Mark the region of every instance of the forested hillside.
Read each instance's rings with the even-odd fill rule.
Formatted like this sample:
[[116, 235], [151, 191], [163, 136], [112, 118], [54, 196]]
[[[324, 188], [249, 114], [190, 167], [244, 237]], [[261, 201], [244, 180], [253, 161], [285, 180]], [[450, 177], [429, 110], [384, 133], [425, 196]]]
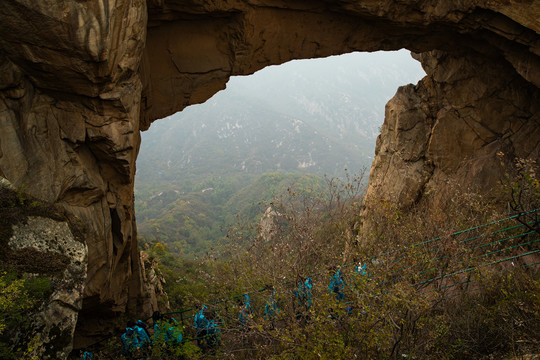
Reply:
[[265, 173], [259, 177], [246, 177], [251, 180], [246, 186], [241, 186], [243, 182], [233, 177], [213, 178], [203, 183], [205, 186], [188, 193], [182, 193], [177, 190], [166, 190], [161, 192], [145, 201], [138, 202], [139, 212], [139, 233], [151, 235], [146, 237], [147, 241], [157, 241], [167, 244], [174, 253], [190, 257], [201, 255], [214, 246], [226, 233], [228, 227], [236, 221], [237, 215], [245, 221], [257, 221], [260, 214], [264, 213], [268, 203], [275, 197], [287, 192], [290, 187], [309, 189], [315, 191], [324, 187], [324, 178], [313, 175], [286, 174], [282, 172]]

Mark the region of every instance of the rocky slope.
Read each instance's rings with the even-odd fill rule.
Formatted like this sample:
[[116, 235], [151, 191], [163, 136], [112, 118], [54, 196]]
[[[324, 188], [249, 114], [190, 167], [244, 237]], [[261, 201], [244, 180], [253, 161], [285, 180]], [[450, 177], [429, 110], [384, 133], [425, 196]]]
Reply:
[[388, 109], [389, 120], [384, 131], [395, 138], [383, 137], [379, 143], [379, 157], [371, 176], [373, 184], [382, 184], [393, 174], [405, 174], [391, 192], [393, 201], [412, 201], [429, 185], [441, 186], [446, 175], [477, 183], [481, 179], [492, 179], [490, 161], [481, 161], [500, 149], [538, 157], [538, 89], [540, 85], [540, 2], [536, 0], [405, 1], [377, 0], [293, 1], [271, 0], [147, 0], [4, 0], [0, 12], [0, 174], [37, 197], [56, 203], [87, 226], [85, 241], [88, 247], [88, 273], [76, 335], [76, 346], [83, 346], [119, 312], [150, 313], [152, 301], [143, 284], [143, 273], [137, 248], [133, 198], [134, 167], [140, 140], [139, 130], [148, 128], [152, 121], [204, 100], [224, 87], [230, 75], [248, 74], [269, 65], [282, 63], [291, 59], [317, 57], [359, 50], [369, 51], [407, 48], [420, 54], [429, 77], [417, 88], [403, 88]]
[[384, 200], [403, 207], [407, 207], [423, 199], [427, 193], [434, 204], [449, 200], [451, 191], [478, 192], [494, 198], [500, 195], [497, 190], [497, 183], [502, 180], [504, 171], [497, 153], [502, 151], [507, 159], [520, 158], [540, 159], [540, 94], [539, 89], [511, 71], [508, 64], [503, 61], [489, 65], [485, 58], [477, 54], [450, 54], [432, 50], [419, 56], [428, 75], [416, 86], [410, 85], [399, 89], [396, 95], [386, 106], [385, 122], [377, 142], [376, 156], [372, 166], [366, 204], [369, 208]]

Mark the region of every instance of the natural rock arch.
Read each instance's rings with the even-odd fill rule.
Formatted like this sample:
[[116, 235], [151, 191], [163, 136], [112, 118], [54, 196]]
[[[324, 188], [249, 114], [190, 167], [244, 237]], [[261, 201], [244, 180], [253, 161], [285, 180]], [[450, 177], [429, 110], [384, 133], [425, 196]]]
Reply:
[[[147, 129], [151, 122], [206, 99], [224, 87], [230, 75], [249, 74], [268, 65], [282, 63], [292, 59], [318, 57], [355, 51], [409, 49], [417, 53], [429, 75], [416, 87], [404, 87], [387, 106], [387, 118], [372, 171], [370, 195], [405, 204], [416, 201], [426, 189], [436, 189], [451, 177], [490, 186], [494, 176], [491, 157], [499, 148], [514, 155], [539, 157], [540, 24], [539, 1], [421, 1], [339, 0], [335, 1], [227, 0], [215, 1], [185, 0], [5, 0], [0, 8], [0, 174], [37, 197], [56, 203], [85, 225], [88, 250], [87, 278], [77, 334], [77, 346], [103, 328], [114, 313], [128, 311], [149, 313], [155, 305], [152, 287], [146, 285], [137, 247], [133, 200], [133, 182], [141, 129]], [[404, 180], [395, 183], [396, 174]]]

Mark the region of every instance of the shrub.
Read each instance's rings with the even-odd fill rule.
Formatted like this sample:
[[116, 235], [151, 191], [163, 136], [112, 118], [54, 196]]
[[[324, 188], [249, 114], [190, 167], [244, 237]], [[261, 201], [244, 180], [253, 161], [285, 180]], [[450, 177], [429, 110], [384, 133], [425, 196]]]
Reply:
[[[253, 313], [241, 324], [237, 319], [243, 305], [230, 298], [214, 308], [224, 319], [223, 346], [215, 353], [217, 358], [335, 359], [340, 358], [355, 359], [450, 359], [487, 358], [522, 354], [537, 348], [540, 319], [538, 272], [520, 267], [527, 264], [516, 260], [516, 267], [508, 266], [509, 262], [495, 264], [498, 260], [517, 253], [522, 243], [530, 239], [521, 235], [522, 228], [513, 229], [507, 222], [492, 222], [504, 216], [495, 210], [496, 206], [477, 194], [456, 189], [451, 201], [436, 208], [429, 205], [429, 199], [405, 211], [385, 203], [380, 203], [373, 212], [360, 216], [361, 182], [339, 183], [332, 179], [328, 193], [316, 195], [289, 189], [288, 196], [276, 199], [272, 204], [276, 217], [272, 236], [262, 237], [254, 225], [240, 223], [229, 232], [229, 243], [223, 260], [206, 259], [204, 272], [196, 274], [206, 287], [204, 302], [244, 293], [248, 289], [260, 290], [252, 294]], [[328, 282], [338, 269], [344, 274], [344, 300], [339, 301], [329, 290]], [[308, 276], [313, 280], [312, 299], [309, 306], [296, 297], [294, 291]], [[273, 290], [279, 313], [265, 320], [264, 307]], [[366, 274], [359, 274], [354, 267], [360, 261], [366, 266]], [[502, 231], [508, 235], [503, 242], [499, 236]]]
[[[17, 333], [24, 330], [27, 323], [27, 317], [28, 311], [38, 304], [42, 298], [43, 294], [49, 291], [48, 280], [44, 279], [34, 279], [30, 280], [18, 278], [15, 273], [4, 271], [0, 273], [0, 358], [5, 359], [11, 359], [20, 358], [27, 349], [14, 349], [12, 340]], [[27, 345], [32, 347], [32, 344]]]

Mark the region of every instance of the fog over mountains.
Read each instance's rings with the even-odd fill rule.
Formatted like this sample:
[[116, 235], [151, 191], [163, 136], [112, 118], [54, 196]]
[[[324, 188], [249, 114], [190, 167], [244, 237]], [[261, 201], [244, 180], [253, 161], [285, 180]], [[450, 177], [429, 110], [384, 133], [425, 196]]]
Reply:
[[149, 240], [167, 243], [175, 252], [195, 257], [213, 246], [224, 234], [223, 229], [233, 222], [235, 213], [256, 221], [265, 209], [265, 202], [294, 184], [315, 189], [325, 182], [319, 176], [343, 177], [345, 167], [351, 174], [370, 167], [374, 153], [375, 142], [384, 119], [385, 104], [395, 93], [399, 86], [416, 82], [425, 75], [420, 65], [406, 50], [400, 52], [356, 53], [323, 59], [294, 61], [282, 65], [266, 68], [251, 76], [231, 78], [225, 90], [218, 93], [204, 104], [191, 106], [180, 113], [154, 122], [149, 130], [142, 134], [142, 142], [137, 164], [135, 188], [135, 203], [139, 234]]
[[224, 174], [235, 171], [257, 174], [279, 170], [335, 175], [341, 175], [344, 168], [355, 170], [371, 164], [376, 138], [383, 121], [385, 104], [395, 93], [399, 86], [417, 82], [424, 74], [418, 62], [411, 58], [408, 51], [395, 52], [357, 53], [320, 59], [296, 61], [263, 69], [252, 76], [231, 78], [225, 89], [203, 104], [189, 107], [182, 112], [155, 122], [148, 131], [143, 133], [142, 145], [137, 164], [137, 182], [146, 179], [172, 181], [215, 174]]

